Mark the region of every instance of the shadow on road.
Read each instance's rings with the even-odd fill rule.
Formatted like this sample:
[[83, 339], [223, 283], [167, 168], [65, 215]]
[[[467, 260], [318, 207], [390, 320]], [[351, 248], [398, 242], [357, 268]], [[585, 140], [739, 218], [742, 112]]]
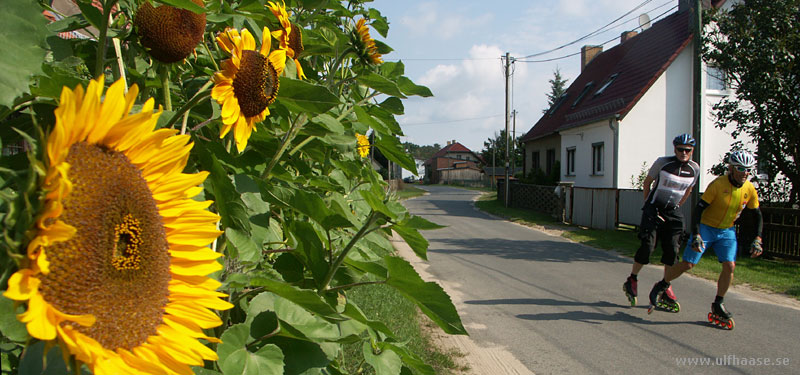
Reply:
[[591, 312], [578, 310], [573, 311], [554, 313], [530, 314], [520, 314], [515, 316], [520, 319], [539, 321], [548, 321], [563, 320], [576, 321], [593, 324], [601, 324], [604, 322], [613, 321], [617, 322], [620, 321], [637, 324], [648, 325], [684, 325], [688, 324], [693, 325], [708, 325], [704, 322], [698, 321], [657, 321], [646, 319], [623, 312], [619, 311], [613, 314], [608, 314], [600, 312]]
[[570, 301], [551, 299], [516, 298], [509, 299], [477, 300], [464, 301], [465, 304], [480, 305], [525, 305], [560, 306], [578, 306], [601, 307], [627, 307], [622, 305], [605, 301], [601, 301], [589, 303], [578, 301]]
[[620, 257], [610, 256], [606, 251], [591, 249], [584, 246], [565, 241], [533, 240], [529, 241], [511, 240], [500, 238], [470, 239], [444, 238], [429, 238], [430, 244], [428, 253], [453, 254], [481, 254], [495, 256], [503, 258], [547, 262], [574, 262], [578, 261], [593, 262], [603, 262], [624, 263], [629, 261]]

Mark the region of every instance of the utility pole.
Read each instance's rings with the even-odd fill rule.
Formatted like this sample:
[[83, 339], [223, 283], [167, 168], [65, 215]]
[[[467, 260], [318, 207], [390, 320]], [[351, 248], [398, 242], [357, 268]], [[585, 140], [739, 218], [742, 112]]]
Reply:
[[495, 162], [496, 158], [496, 142], [497, 134], [495, 131], [494, 136], [495, 137], [491, 140], [492, 150], [492, 181], [491, 181], [493, 190], [495, 187], [496, 189], [496, 166]]
[[[702, 171], [701, 156], [702, 144], [701, 140], [702, 132], [702, 109], [701, 104], [703, 103], [702, 96], [702, 39], [702, 0], [696, 0], [693, 9], [691, 21], [693, 36], [693, 93], [692, 116], [692, 130], [696, 145], [694, 149], [693, 158], [700, 166]], [[700, 183], [695, 183], [691, 197], [691, 209], [694, 210], [699, 200]]]
[[516, 168], [516, 157], [517, 153], [516, 146], [516, 134], [515, 130], [516, 118], [517, 111], [513, 109], [511, 113], [513, 117], [512, 125], [511, 142], [511, 161], [512, 159], [511, 174], [514, 175]]
[[505, 80], [505, 140], [506, 138], [505, 147], [505, 188], [504, 200], [505, 202], [505, 207], [509, 207], [510, 203], [510, 199], [509, 194], [510, 190], [509, 169], [509, 119], [510, 115], [509, 110], [509, 94], [510, 68], [511, 60], [508, 52], [507, 51], [504, 58], [505, 60], [504, 70]]

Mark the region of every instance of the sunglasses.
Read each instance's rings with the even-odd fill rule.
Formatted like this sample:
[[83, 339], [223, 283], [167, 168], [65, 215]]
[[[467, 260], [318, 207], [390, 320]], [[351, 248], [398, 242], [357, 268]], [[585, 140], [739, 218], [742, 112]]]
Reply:
[[741, 166], [735, 166], [735, 169], [739, 172], [746, 172], [748, 173], [752, 172], [753, 168], [749, 168]]
[[693, 148], [689, 148], [677, 147], [676, 150], [678, 152], [689, 153], [693, 151]]

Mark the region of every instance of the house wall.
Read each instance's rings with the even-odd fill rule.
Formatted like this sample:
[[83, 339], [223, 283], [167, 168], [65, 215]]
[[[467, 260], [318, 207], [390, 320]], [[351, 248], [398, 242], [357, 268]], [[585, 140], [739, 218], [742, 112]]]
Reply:
[[448, 152], [445, 157], [462, 160], [478, 161], [478, 160], [472, 153], [468, 152]]
[[558, 134], [551, 135], [527, 142], [524, 145], [525, 150], [524, 161], [525, 174], [530, 173], [533, 169], [532, 153], [538, 151], [539, 153], [539, 167], [542, 171], [546, 171], [546, 152], [549, 148], [555, 150], [555, 161], [561, 162], [560, 161], [562, 157], [561, 152], [561, 139]]
[[[608, 119], [594, 123], [561, 131], [561, 146], [560, 157], [562, 161], [567, 159], [566, 153], [568, 148], [575, 147], [575, 173], [572, 177], [566, 175], [566, 162], [561, 162], [561, 170], [562, 182], [573, 182], [575, 187], [611, 187], [613, 180], [613, 170], [614, 160], [613, 143], [614, 139], [613, 134], [608, 124]], [[599, 174], [592, 174], [592, 162], [593, 144], [603, 142], [603, 162], [604, 170]]]

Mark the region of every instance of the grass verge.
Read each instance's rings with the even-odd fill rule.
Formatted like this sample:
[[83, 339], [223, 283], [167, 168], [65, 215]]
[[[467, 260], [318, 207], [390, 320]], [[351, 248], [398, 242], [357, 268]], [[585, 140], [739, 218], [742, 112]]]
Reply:
[[[496, 193], [492, 192], [483, 195], [475, 204], [478, 208], [489, 213], [517, 222], [528, 225], [540, 225], [560, 227], [564, 229], [562, 236], [571, 240], [597, 248], [616, 251], [621, 254], [632, 258], [640, 244], [634, 227], [622, 227], [616, 230], [599, 230], [567, 225], [558, 223], [548, 215], [529, 210], [504, 207], [503, 203], [497, 200]], [[740, 256], [737, 260], [734, 281], [734, 285], [746, 284], [754, 288], [788, 295], [800, 301], [800, 263], [777, 259], [757, 258], [750, 258], [746, 256]], [[713, 251], [706, 252], [699, 262], [689, 273], [711, 280], [716, 280], [721, 270], [721, 264], [717, 261]], [[650, 259], [658, 260], [662, 256], [659, 244]]]
[[402, 190], [396, 192], [399, 199], [402, 200], [409, 199], [414, 197], [421, 196], [425, 194], [425, 190], [409, 185], [405, 185]]

